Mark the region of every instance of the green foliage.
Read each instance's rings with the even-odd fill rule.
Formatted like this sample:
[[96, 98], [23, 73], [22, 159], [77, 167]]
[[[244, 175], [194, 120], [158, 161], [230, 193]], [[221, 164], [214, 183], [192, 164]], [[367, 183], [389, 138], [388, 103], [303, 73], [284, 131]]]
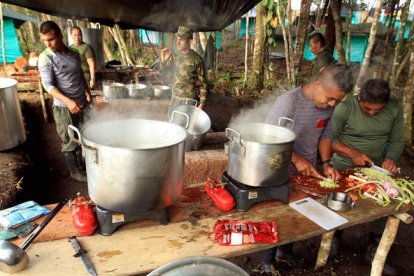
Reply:
[[265, 28], [265, 32], [267, 39], [268, 44], [271, 46], [275, 45], [276, 43], [275, 37], [276, 33], [276, 28], [275, 24], [274, 24], [277, 17], [276, 6], [274, 0], [262, 0], [262, 4], [264, 8], [265, 12], [264, 22]]

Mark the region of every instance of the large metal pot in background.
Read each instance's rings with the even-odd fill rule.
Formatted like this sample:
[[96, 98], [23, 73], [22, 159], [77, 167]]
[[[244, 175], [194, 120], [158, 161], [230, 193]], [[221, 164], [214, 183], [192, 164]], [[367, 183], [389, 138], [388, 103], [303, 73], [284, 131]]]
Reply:
[[[89, 196], [97, 205], [112, 211], [127, 212], [145, 211], [167, 207], [173, 203], [181, 193], [183, 187], [184, 167], [184, 152], [186, 133], [183, 128], [174, 124], [160, 121], [137, 119], [126, 119], [86, 124], [80, 132], [75, 126], [69, 126], [68, 130], [71, 139], [82, 145], [82, 149], [85, 156]], [[73, 135], [77, 132], [77, 138]]]
[[171, 98], [172, 92], [171, 88], [169, 86], [163, 85], [154, 85], [152, 86], [153, 90], [153, 93], [155, 98], [162, 99], [167, 99]]
[[297, 135], [290, 129], [280, 126], [281, 120], [288, 120], [292, 122], [293, 129], [293, 120], [286, 118], [281, 118], [278, 126], [260, 123], [252, 123], [240, 125], [233, 128], [226, 128], [226, 134], [229, 140], [227, 151], [229, 157], [228, 164], [228, 173], [231, 177], [239, 182], [250, 186], [261, 187], [271, 187], [285, 184], [289, 178], [288, 173], [293, 147], [293, 143]]
[[131, 81], [131, 83], [126, 85], [127, 92], [127, 96], [130, 98], [145, 98], [150, 97], [152, 96], [152, 92], [150, 88], [147, 85], [139, 83], [135, 83], [134, 81]]
[[110, 81], [106, 81], [102, 83], [103, 90], [103, 94], [106, 98], [111, 99], [121, 99], [126, 97], [128, 93], [128, 90], [124, 84], [112, 81], [111, 79]]
[[182, 126], [186, 128], [187, 132], [186, 147], [186, 151], [197, 150], [201, 147], [205, 139], [207, 133], [211, 126], [211, 121], [207, 113], [200, 109], [195, 106], [190, 105], [186, 104], [187, 105], [180, 105], [174, 108], [172, 114], [171, 118], [171, 122]]
[[0, 78], [0, 150], [4, 150], [12, 148], [26, 141], [26, 136], [23, 118], [17, 93], [17, 81], [13, 79], [7, 78]]

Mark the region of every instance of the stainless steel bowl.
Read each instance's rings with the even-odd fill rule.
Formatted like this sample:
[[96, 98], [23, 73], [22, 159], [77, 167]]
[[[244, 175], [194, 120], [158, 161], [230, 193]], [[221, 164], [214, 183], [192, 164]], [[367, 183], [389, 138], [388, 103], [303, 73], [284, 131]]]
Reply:
[[336, 211], [347, 211], [353, 208], [355, 204], [355, 203], [347, 194], [340, 192], [332, 192], [327, 194], [327, 203], [329, 208]]

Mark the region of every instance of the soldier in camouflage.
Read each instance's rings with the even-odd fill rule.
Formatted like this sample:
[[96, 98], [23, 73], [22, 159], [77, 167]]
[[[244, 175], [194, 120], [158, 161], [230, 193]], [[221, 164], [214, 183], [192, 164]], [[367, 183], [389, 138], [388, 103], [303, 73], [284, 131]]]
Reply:
[[172, 69], [174, 73], [172, 96], [168, 112], [169, 119], [171, 118], [171, 114], [174, 108], [179, 105], [191, 103], [191, 99], [198, 101], [198, 108], [203, 109], [206, 100], [207, 90], [207, 86], [204, 66], [202, 58], [194, 51], [190, 47], [193, 36], [193, 30], [184, 26], [180, 26], [176, 34], [177, 42], [177, 47], [179, 51], [178, 56], [172, 56], [171, 51], [166, 48], [161, 51], [161, 60], [160, 67], [162, 73]]

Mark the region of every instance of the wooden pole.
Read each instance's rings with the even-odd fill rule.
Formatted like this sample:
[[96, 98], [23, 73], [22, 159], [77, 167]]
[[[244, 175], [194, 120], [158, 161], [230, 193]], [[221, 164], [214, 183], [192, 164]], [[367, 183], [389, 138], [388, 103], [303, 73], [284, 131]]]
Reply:
[[400, 221], [399, 217], [389, 216], [386, 225], [381, 239], [375, 254], [372, 264], [371, 272], [370, 276], [381, 276], [385, 262], [389, 251], [395, 239]]
[[38, 78], [38, 83], [40, 95], [40, 97], [42, 108], [44, 119], [47, 124], [49, 121], [48, 117], [48, 113], [45, 99], [43, 86], [42, 85], [40, 75]]
[[[248, 66], [248, 53], [249, 35], [249, 19], [251, 11], [250, 13], [250, 10], [246, 16], [246, 29], [245, 40], [246, 38], [245, 45], [245, 60], [244, 58], [245, 66], [244, 79], [243, 83], [243, 87], [246, 87], [247, 80]], [[222, 38], [223, 40], [223, 37]]]
[[334, 236], [335, 231], [329, 231], [331, 232], [324, 233], [322, 236], [320, 247], [318, 253], [317, 260], [315, 266], [315, 270], [316, 270], [325, 265], [327, 262], [329, 255], [333, 238]]
[[5, 71], [7, 69], [5, 68], [7, 64], [6, 57], [5, 41], [4, 30], [3, 12], [3, 5], [0, 1], [0, 19], [1, 31], [2, 49], [2, 53], [4, 68]]

